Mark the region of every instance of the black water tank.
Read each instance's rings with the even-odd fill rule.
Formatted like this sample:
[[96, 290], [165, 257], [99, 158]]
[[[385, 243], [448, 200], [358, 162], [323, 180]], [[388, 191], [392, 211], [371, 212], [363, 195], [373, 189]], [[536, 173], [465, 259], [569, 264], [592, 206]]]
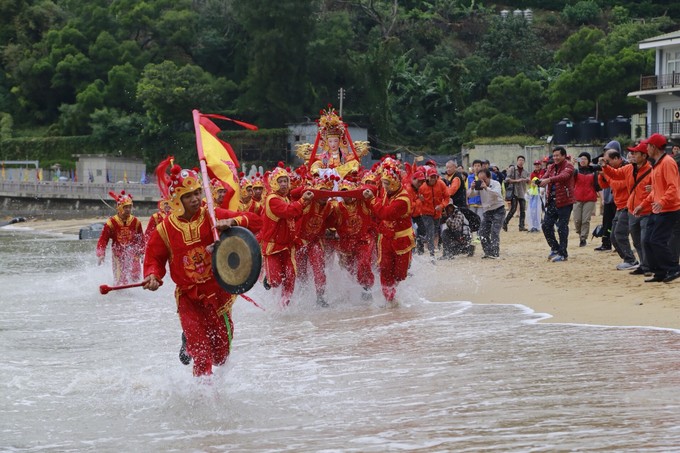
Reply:
[[555, 124], [554, 129], [553, 135], [553, 139], [552, 143], [557, 145], [562, 144], [567, 144], [573, 142], [574, 138], [575, 138], [574, 123], [567, 118], [565, 118]]
[[578, 127], [578, 135], [577, 133], [578, 142], [582, 144], [592, 143], [601, 139], [603, 128], [603, 123], [597, 120], [593, 117], [589, 117], [588, 119], [583, 121], [579, 122]]
[[612, 139], [619, 136], [623, 136], [630, 137], [631, 133], [631, 123], [630, 118], [625, 118], [620, 115], [614, 119], [607, 121], [607, 138]]

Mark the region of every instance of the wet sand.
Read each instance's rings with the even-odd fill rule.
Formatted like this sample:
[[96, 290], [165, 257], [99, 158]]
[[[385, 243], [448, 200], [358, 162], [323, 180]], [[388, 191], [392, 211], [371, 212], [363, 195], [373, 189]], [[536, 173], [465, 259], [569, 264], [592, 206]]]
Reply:
[[[459, 256], [450, 261], [437, 260], [434, 266], [420, 256], [415, 258], [414, 265], [433, 267], [431, 287], [423, 296], [431, 301], [460, 300], [483, 304], [523, 304], [537, 312], [552, 315], [545, 322], [622, 326], [647, 326], [680, 329], [680, 280], [670, 283], [645, 283], [643, 276], [631, 275], [626, 271], [616, 271], [615, 266], [622, 261], [615, 252], [597, 252], [592, 249], [600, 245], [600, 239], [589, 240], [587, 247], [578, 247], [578, 240], [571, 225], [569, 260], [560, 264], [546, 261], [549, 250], [542, 233], [518, 232], [516, 218], [511, 221], [509, 232], [501, 232], [501, 257], [497, 260], [481, 260], [482, 250], [478, 244], [475, 257]], [[42, 231], [77, 235], [81, 227], [107, 220], [103, 218], [68, 220], [29, 220], [13, 227], [26, 227]], [[597, 225], [601, 219], [594, 216], [591, 226]], [[145, 228], [149, 217], [140, 217]]]

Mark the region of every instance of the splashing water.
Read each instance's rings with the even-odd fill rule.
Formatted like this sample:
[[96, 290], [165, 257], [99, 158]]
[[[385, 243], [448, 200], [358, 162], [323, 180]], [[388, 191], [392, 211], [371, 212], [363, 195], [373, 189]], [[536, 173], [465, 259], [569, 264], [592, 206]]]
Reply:
[[329, 267], [328, 308], [317, 308], [311, 282], [297, 287], [293, 305], [283, 312], [276, 307], [277, 294], [258, 285], [248, 294], [268, 310], [264, 312], [241, 299], [234, 307], [235, 339], [229, 362], [208, 379], [196, 380], [177, 358], [181, 331], [175, 310], [172, 283], [153, 293], [135, 288], [100, 296], [98, 285], [111, 282], [110, 263], [97, 268], [93, 243], [65, 235], [43, 235], [20, 229], [0, 229], [0, 342], [5, 353], [0, 373], [0, 449], [12, 451], [334, 451], [379, 452], [391, 450], [445, 451], [512, 450], [552, 451], [586, 449], [668, 451], [680, 446], [680, 334], [671, 330], [535, 324], [542, 316], [518, 305], [476, 305], [466, 302], [432, 303], [420, 298], [427, 284], [428, 264], [414, 260], [412, 271], [416, 277], [400, 284], [398, 309], [381, 308], [382, 297], [376, 284], [373, 302], [361, 301], [360, 290], [335, 262]]

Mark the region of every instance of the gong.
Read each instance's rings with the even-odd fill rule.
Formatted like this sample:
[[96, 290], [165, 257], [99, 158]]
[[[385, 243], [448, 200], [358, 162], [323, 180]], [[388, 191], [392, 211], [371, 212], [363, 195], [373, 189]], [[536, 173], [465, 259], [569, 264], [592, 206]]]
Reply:
[[220, 234], [220, 239], [215, 245], [212, 257], [212, 266], [215, 277], [220, 286], [231, 294], [243, 294], [253, 287], [259, 276], [262, 265], [262, 259], [260, 246], [252, 232], [243, 227], [236, 226], [225, 230]]

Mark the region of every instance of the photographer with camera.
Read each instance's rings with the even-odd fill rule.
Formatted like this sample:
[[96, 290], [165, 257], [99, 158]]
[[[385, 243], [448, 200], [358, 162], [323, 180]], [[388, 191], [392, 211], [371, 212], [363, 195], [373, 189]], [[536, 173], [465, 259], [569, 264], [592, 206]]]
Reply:
[[[548, 259], [553, 262], [562, 262], [568, 259], [567, 248], [568, 244], [569, 222], [574, 202], [574, 167], [567, 159], [567, 150], [561, 146], [556, 146], [553, 150], [553, 164], [549, 165], [544, 176], [540, 180], [539, 186], [545, 188], [547, 202], [545, 216], [542, 226], [543, 232], [547, 242], [551, 249]], [[559, 236], [559, 243], [556, 238], [555, 226]]]
[[505, 202], [503, 198], [501, 186], [499, 182], [492, 179], [491, 171], [488, 169], [480, 169], [477, 174], [477, 179], [472, 186], [471, 191], [474, 195], [480, 195], [483, 211], [483, 215], [479, 233], [481, 243], [484, 253], [482, 258], [495, 259], [499, 257], [500, 242], [500, 233], [505, 217]]

